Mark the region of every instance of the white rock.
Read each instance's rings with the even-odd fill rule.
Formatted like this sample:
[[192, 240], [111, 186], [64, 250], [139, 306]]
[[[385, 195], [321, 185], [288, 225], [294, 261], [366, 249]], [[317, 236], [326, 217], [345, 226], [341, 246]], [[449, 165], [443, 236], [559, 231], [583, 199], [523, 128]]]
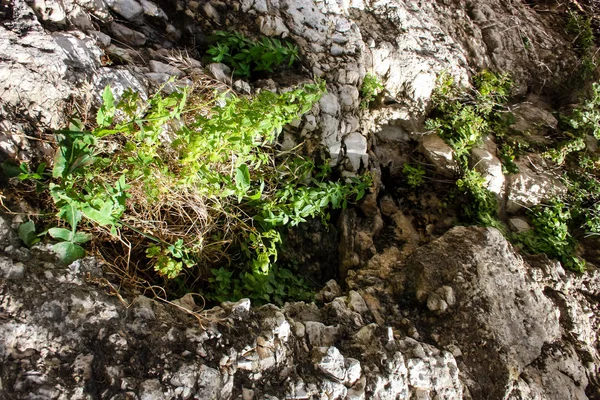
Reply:
[[60, 2], [53, 0], [35, 0], [33, 3], [33, 7], [36, 12], [42, 20], [48, 22], [59, 25], [66, 25], [66, 14], [64, 9]]
[[347, 388], [341, 383], [327, 380], [323, 380], [320, 385], [321, 393], [318, 399], [323, 400], [337, 399], [341, 400], [346, 398], [347, 392]]
[[340, 108], [338, 98], [334, 93], [326, 92], [321, 98], [319, 102], [320, 107], [322, 112], [335, 117], [338, 113]]
[[516, 217], [514, 218], [510, 218], [508, 222], [509, 222], [510, 229], [518, 233], [522, 233], [527, 231], [531, 229], [531, 227], [527, 221], [525, 219]]
[[331, 346], [335, 342], [337, 335], [338, 329], [333, 326], [327, 326], [322, 323], [313, 321], [307, 321], [305, 324], [305, 332], [308, 337], [308, 341], [311, 346], [316, 347]]
[[353, 358], [345, 358], [346, 375], [346, 379], [344, 383], [348, 386], [353, 386], [361, 377], [362, 372], [360, 362]]
[[342, 140], [346, 148], [346, 156], [350, 162], [352, 167], [352, 171], [358, 171], [361, 167], [365, 167], [368, 165], [367, 144], [367, 139], [359, 132], [354, 132], [349, 135]]
[[320, 354], [316, 362], [316, 368], [328, 376], [339, 382], [344, 382], [346, 379], [346, 375], [345, 360], [343, 356], [336, 347], [332, 346], [328, 348], [320, 349], [318, 350], [325, 350], [324, 354]]
[[348, 294], [348, 307], [352, 310], [362, 315], [368, 312], [368, 308], [364, 300], [360, 294], [354, 290], [350, 290]]
[[[561, 183], [559, 179], [552, 176], [548, 172], [537, 171], [533, 170], [530, 166], [529, 160], [517, 160], [516, 163], [519, 169], [519, 173], [507, 176], [507, 185], [506, 189], [507, 195], [506, 212], [513, 213], [524, 207], [531, 207], [553, 196], [559, 195], [566, 192], [565, 186]], [[538, 165], [542, 165], [542, 160], [536, 157], [531, 156], [531, 160]]]
[[444, 140], [437, 135], [433, 134], [426, 135], [422, 138], [421, 147], [423, 153], [427, 158], [435, 167], [440, 174], [450, 177], [454, 177], [454, 176], [458, 170], [458, 164], [454, 158], [454, 151]]
[[227, 65], [220, 63], [212, 63], [207, 66], [207, 69], [212, 73], [213, 77], [219, 81], [226, 83], [231, 83], [231, 75], [232, 77], [231, 69]]
[[485, 182], [487, 189], [497, 195], [501, 195], [504, 191], [505, 177], [502, 170], [502, 163], [494, 153], [482, 148], [473, 148], [471, 155], [471, 159], [475, 169], [477, 171], [485, 178]]
[[179, 69], [171, 65], [154, 60], [149, 61], [149, 67], [152, 72], [156, 73], [160, 73], [167, 74], [179, 77], [181, 77], [185, 74]]

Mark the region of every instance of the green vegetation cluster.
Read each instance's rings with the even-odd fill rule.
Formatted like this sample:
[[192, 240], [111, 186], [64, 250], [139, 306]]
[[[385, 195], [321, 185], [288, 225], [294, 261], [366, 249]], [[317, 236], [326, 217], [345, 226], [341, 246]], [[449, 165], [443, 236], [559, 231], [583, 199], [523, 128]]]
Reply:
[[595, 40], [594, 31], [592, 27], [592, 17], [583, 15], [574, 10], [569, 12], [566, 28], [567, 32], [574, 37], [574, 47], [580, 58], [580, 64], [577, 71], [572, 75], [573, 85], [581, 86], [596, 78], [597, 60], [595, 49]]
[[[567, 188], [566, 194], [541, 205], [531, 208], [528, 213], [532, 223], [532, 229], [526, 233], [508, 235], [510, 239], [532, 253], [544, 253], [561, 261], [566, 267], [579, 272], [584, 271], [585, 261], [576, 255], [578, 236], [600, 234], [600, 158], [586, 147], [591, 138], [600, 139], [600, 84], [594, 83], [580, 106], [561, 116], [555, 143], [544, 152], [543, 156], [561, 167], [564, 172], [562, 179]], [[460, 169], [456, 185], [460, 193], [467, 198], [462, 202], [465, 222], [488, 226], [494, 226], [506, 233], [508, 229], [499, 221], [497, 213], [498, 206], [494, 195], [487, 190], [484, 177], [470, 166], [471, 149], [486, 135], [494, 135], [506, 172], [515, 172], [514, 160], [521, 150], [530, 147], [509, 127], [514, 117], [507, 111], [506, 104], [510, 95], [510, 80], [507, 75], [499, 75], [484, 71], [474, 77], [473, 89], [466, 90], [456, 87], [450, 78], [443, 76], [434, 95], [435, 105], [430, 118], [426, 122], [427, 127], [441, 136], [454, 150]], [[419, 178], [408, 163], [403, 170], [411, 184]]]
[[248, 78], [254, 73], [263, 72], [272, 72], [277, 68], [284, 67], [291, 67], [295, 61], [299, 60], [298, 48], [294, 44], [274, 38], [264, 37], [259, 41], [255, 41], [238, 32], [217, 31], [212, 34], [211, 39], [213, 43], [207, 51], [208, 57], [211, 62], [223, 63], [232, 68], [235, 75]]
[[[318, 166], [299, 155], [298, 148], [288, 152], [280, 150], [277, 140], [284, 127], [311, 109], [325, 92], [325, 82], [319, 81], [282, 93], [262, 91], [252, 97], [239, 97], [231, 93], [211, 96], [198, 95], [182, 90], [165, 96], [160, 91], [144, 102], [136, 92], [126, 91], [117, 102], [109, 86], [104, 90], [94, 126], [90, 128], [74, 119], [68, 129], [56, 132], [57, 149], [51, 173], [43, 163], [36, 168], [24, 163], [15, 171], [23, 182], [35, 182], [38, 192], [47, 194], [54, 204], [56, 216], [39, 222], [48, 229], [40, 233], [32, 220], [20, 226], [19, 234], [27, 245], [33, 245], [47, 234], [55, 240], [54, 251], [67, 264], [85, 255], [84, 244], [92, 240], [96, 247], [109, 253], [107, 259], [123, 259], [123, 248], [128, 255], [119, 267], [123, 274], [164, 287], [170, 296], [180, 296], [190, 291], [199, 292], [208, 300], [221, 301], [249, 297], [260, 302], [283, 302], [287, 300], [310, 300], [312, 293], [308, 284], [292, 267], [277, 264], [283, 228], [296, 226], [310, 218], [319, 218], [326, 222], [329, 210], [346, 207], [348, 201], [359, 201], [371, 184], [369, 176], [344, 180], [332, 180], [328, 163]], [[284, 62], [290, 64], [298, 57], [295, 47], [267, 38], [257, 44], [240, 35], [217, 32], [219, 56], [243, 75], [256, 71], [268, 71]]]
[[375, 74], [368, 73], [365, 77], [361, 86], [360, 93], [362, 99], [360, 105], [361, 108], [365, 109], [369, 108], [370, 105], [375, 99], [384, 89], [383, 85]]
[[486, 226], [502, 227], [498, 219], [498, 205], [494, 194], [487, 190], [485, 178], [470, 165], [470, 159], [471, 151], [475, 145], [481, 143], [484, 136], [506, 131], [509, 121], [506, 105], [510, 94], [511, 82], [508, 75], [498, 75], [488, 71], [483, 71], [474, 77], [474, 84], [472, 90], [465, 90], [456, 85], [450, 75], [442, 75], [433, 97], [434, 105], [430, 118], [426, 122], [426, 127], [431, 131], [435, 132], [453, 148], [460, 170], [456, 186], [461, 195], [466, 197], [465, 206], [463, 210], [467, 221]]

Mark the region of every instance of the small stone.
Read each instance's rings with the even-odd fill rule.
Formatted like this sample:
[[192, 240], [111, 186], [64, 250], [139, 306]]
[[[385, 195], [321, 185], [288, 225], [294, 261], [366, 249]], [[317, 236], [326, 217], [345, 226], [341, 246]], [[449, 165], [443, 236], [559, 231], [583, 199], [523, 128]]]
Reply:
[[344, 383], [348, 386], [352, 386], [357, 381], [361, 378], [362, 371], [361, 366], [359, 361], [353, 358], [346, 358], [345, 361], [346, 375], [346, 379]]
[[164, 11], [154, 3], [152, 1], [146, 0], [140, 0], [140, 1], [143, 11], [144, 14], [150, 17], [158, 18], [164, 20], [168, 20], [168, 17]]
[[458, 164], [454, 158], [454, 150], [442, 139], [438, 135], [430, 134], [423, 137], [421, 145], [422, 152], [435, 167], [438, 172], [443, 175], [449, 177], [453, 177], [458, 170]]
[[66, 20], [66, 14], [64, 9], [60, 2], [55, 0], [35, 0], [33, 3], [33, 8], [38, 16], [44, 21], [52, 23], [58, 25], [65, 25], [67, 21]]
[[[346, 374], [345, 361], [343, 356], [336, 347], [332, 346], [326, 349], [325, 354], [321, 354], [316, 363], [316, 368], [323, 372], [325, 374], [339, 382], [344, 382], [346, 379]], [[324, 349], [318, 349], [322, 351]]]
[[341, 296], [342, 292], [340, 287], [338, 283], [334, 280], [329, 280], [321, 290], [317, 293], [315, 297], [317, 301], [326, 302], [330, 302], [335, 298]]
[[185, 74], [182, 71], [175, 67], [168, 64], [153, 60], [149, 61], [149, 69], [154, 73], [158, 73], [167, 74], [179, 77], [181, 77]]
[[352, 310], [362, 315], [368, 312], [368, 308], [364, 300], [357, 291], [351, 290], [348, 294], [348, 307]]
[[234, 89], [238, 92], [245, 94], [251, 94], [252, 89], [249, 83], [240, 79], [236, 80], [233, 84]]
[[142, 33], [131, 29], [119, 23], [115, 22], [111, 22], [109, 28], [114, 37], [120, 41], [135, 47], [142, 46], [146, 43], [146, 36]]
[[330, 54], [335, 57], [338, 56], [340, 56], [344, 54], [344, 48], [337, 44], [333, 44], [331, 47]]
[[445, 300], [442, 299], [440, 295], [436, 293], [433, 293], [428, 296], [427, 301], [427, 306], [430, 311], [435, 311], [441, 313], [445, 311], [448, 307], [448, 305]]
[[318, 322], [310, 321], [305, 322], [305, 330], [308, 337], [309, 344], [314, 347], [331, 346], [335, 341], [337, 336], [338, 330], [335, 326], [327, 326], [322, 323]]
[[164, 392], [161, 384], [158, 379], [150, 379], [152, 380], [147, 380], [141, 383], [138, 389], [138, 395], [140, 400], [164, 400], [165, 398]]
[[211, 73], [216, 80], [226, 83], [231, 83], [231, 74], [232, 76], [231, 70], [227, 65], [220, 63], [212, 63], [207, 66], [207, 68]]
[[531, 226], [529, 224], [525, 219], [517, 217], [514, 217], [509, 219], [509, 226], [514, 232], [521, 233], [531, 230]]
[[92, 31], [87, 31], [87, 34], [92, 37], [96, 40], [96, 42], [100, 48], [104, 49], [108, 48], [111, 44], [111, 37], [99, 31], [90, 30]]
[[138, 2], [134, 0], [105, 0], [105, 2], [111, 10], [117, 13], [127, 20], [131, 21], [136, 19], [142, 15], [144, 11], [142, 5]]

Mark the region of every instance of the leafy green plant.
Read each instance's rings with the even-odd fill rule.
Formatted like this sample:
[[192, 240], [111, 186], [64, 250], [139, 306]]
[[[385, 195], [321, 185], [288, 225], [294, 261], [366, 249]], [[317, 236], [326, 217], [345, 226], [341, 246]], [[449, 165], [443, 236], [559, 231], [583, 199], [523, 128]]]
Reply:
[[424, 181], [423, 177], [425, 176], [426, 172], [422, 166], [418, 165], [414, 166], [408, 163], [403, 165], [402, 171], [406, 178], [407, 183], [412, 189], [417, 188], [421, 186]]
[[494, 194], [488, 191], [484, 177], [470, 167], [469, 162], [471, 151], [475, 145], [479, 144], [485, 135], [490, 135], [497, 131], [504, 132], [507, 124], [505, 105], [510, 94], [511, 81], [508, 75], [482, 71], [473, 78], [474, 87], [470, 91], [457, 87], [451, 76], [443, 74], [438, 81], [438, 85], [433, 95], [434, 107], [430, 118], [426, 120], [426, 127], [434, 131], [450, 145], [453, 149], [460, 168], [460, 177], [456, 182], [458, 191], [469, 198], [464, 203], [463, 212], [468, 221], [487, 226], [494, 226], [504, 229], [502, 225], [497, 218], [497, 201]]
[[547, 158], [560, 165], [564, 163], [567, 156], [572, 153], [584, 150], [586, 146], [584, 139], [581, 137], [574, 137], [569, 140], [564, 141], [554, 148], [548, 150], [541, 155]]
[[33, 221], [27, 221], [27, 222], [20, 224], [18, 228], [18, 236], [23, 242], [27, 247], [31, 247], [38, 243], [41, 239], [37, 234], [35, 225]]
[[264, 304], [270, 302], [280, 305], [291, 299], [298, 301], [305, 301], [309, 302], [314, 300], [314, 293], [312, 289], [304, 279], [298, 276], [298, 272], [294, 269], [275, 266], [266, 274], [261, 274], [254, 272], [245, 272], [236, 278], [232, 271], [224, 268], [215, 269], [211, 270], [213, 277], [209, 278], [211, 289], [206, 295], [208, 299], [220, 302], [230, 299], [246, 297], [252, 299], [255, 304]]
[[[58, 256], [67, 263], [85, 255], [84, 244], [93, 238], [101, 250], [103, 241], [131, 243], [138, 253], [137, 264], [151, 266], [139, 269], [143, 279], [157, 280], [177, 291], [201, 291], [214, 300], [242, 294], [264, 299], [288, 299], [292, 296], [303, 296], [305, 292], [287, 286], [303, 287], [300, 280], [276, 265], [281, 238], [279, 230], [286, 225], [294, 226], [314, 217], [327, 221], [329, 209], [345, 207], [348, 201], [358, 201], [371, 184], [368, 175], [345, 182], [332, 180], [328, 168], [319, 168], [296, 154], [278, 150], [277, 139], [284, 126], [312, 108], [326, 90], [323, 81], [282, 93], [260, 92], [254, 97], [193, 98], [196, 107], [187, 110], [186, 103], [190, 95], [186, 90], [165, 96], [159, 92], [144, 102], [135, 92], [126, 91], [117, 102], [108, 86], [102, 94], [103, 104], [97, 112], [95, 128], [88, 129], [75, 119], [68, 129], [56, 131], [57, 147], [50, 181], [46, 183], [47, 192], [54, 202], [59, 226], [48, 230], [49, 236], [58, 241], [53, 247]], [[35, 227], [28, 225], [22, 229], [25, 240], [33, 241]], [[41, 170], [27, 179], [43, 177]]]
[[360, 92], [362, 99], [360, 104], [361, 108], [366, 109], [384, 89], [384, 87], [377, 76], [373, 74], [369, 73], [364, 78], [363, 82], [361, 86]]
[[70, 264], [76, 260], [84, 257], [86, 253], [85, 249], [79, 245], [91, 241], [91, 234], [80, 232], [76, 232], [74, 228], [70, 230], [64, 228], [56, 227], [48, 230], [48, 234], [59, 242], [53, 245], [52, 248], [62, 262], [66, 264]]
[[526, 250], [535, 253], [544, 253], [561, 261], [564, 266], [578, 272], [583, 272], [585, 267], [585, 261], [579, 258], [574, 255], [576, 242], [570, 233], [569, 226], [571, 219], [571, 213], [567, 205], [557, 200], [553, 200], [549, 205], [539, 205], [530, 210], [530, 217], [532, 221], [533, 229], [516, 236], [516, 241], [524, 245]]
[[600, 139], [600, 83], [594, 82], [591, 87], [591, 93], [583, 102], [580, 107], [577, 107], [568, 118], [565, 119], [570, 128], [576, 131], [578, 137], [583, 137], [586, 135], [593, 135], [596, 139]]
[[263, 37], [260, 41], [255, 41], [238, 32], [215, 31], [211, 38], [213, 44], [207, 51], [211, 61], [225, 64], [233, 68], [234, 74], [244, 77], [249, 77], [255, 72], [272, 72], [277, 68], [283, 66], [291, 67], [295, 61], [299, 59], [298, 48], [291, 43], [282, 41], [275, 38]]
[[567, 32], [574, 36], [574, 46], [576, 51], [580, 57], [580, 64], [577, 73], [572, 76], [578, 84], [584, 84], [594, 77], [597, 64], [594, 48], [595, 40], [594, 32], [592, 26], [592, 17], [585, 17], [575, 11], [570, 11], [566, 26]]

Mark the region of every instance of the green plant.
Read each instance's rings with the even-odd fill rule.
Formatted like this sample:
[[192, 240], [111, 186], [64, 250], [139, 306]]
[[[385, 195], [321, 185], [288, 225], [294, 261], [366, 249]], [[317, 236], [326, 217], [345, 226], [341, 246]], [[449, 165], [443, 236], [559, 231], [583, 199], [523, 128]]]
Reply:
[[591, 23], [593, 19], [590, 17], [586, 18], [576, 12], [570, 11], [566, 26], [567, 32], [575, 36], [575, 45], [577, 49], [582, 52], [588, 52], [594, 45], [595, 39]]
[[456, 86], [453, 80], [449, 75], [443, 74], [439, 78], [437, 87], [433, 95], [434, 105], [431, 115], [426, 121], [426, 128], [434, 131], [450, 145], [453, 149], [460, 168], [460, 178], [456, 181], [457, 189], [468, 199], [464, 203], [463, 212], [468, 221], [487, 226], [494, 226], [504, 229], [502, 225], [497, 218], [497, 203], [495, 195], [487, 190], [485, 178], [470, 167], [469, 162], [471, 151], [475, 145], [479, 144], [485, 135], [492, 135], [495, 131], [504, 134], [509, 120], [506, 115], [505, 104], [508, 100], [512, 83], [508, 75], [483, 71], [473, 77], [474, 88], [470, 91]]
[[568, 118], [565, 119], [570, 128], [576, 131], [578, 137], [585, 137], [585, 135], [593, 135], [596, 139], [600, 139], [600, 83], [594, 82], [591, 87], [591, 92], [583, 102], [580, 107], [576, 108]]
[[270, 302], [281, 305], [290, 298], [296, 301], [313, 301], [314, 293], [311, 288], [303, 278], [299, 277], [298, 271], [294, 268], [286, 268], [275, 266], [266, 274], [261, 274], [254, 272], [245, 272], [236, 278], [231, 270], [222, 268], [210, 270], [213, 275], [209, 280], [211, 284], [211, 290], [206, 295], [208, 299], [220, 302], [230, 299], [246, 297], [252, 299], [255, 304], [262, 304]]
[[586, 145], [584, 139], [581, 137], [572, 137], [571, 139], [559, 143], [557, 147], [548, 150], [541, 155], [547, 158], [560, 165], [564, 163], [567, 156], [572, 153], [581, 151], [585, 149]]
[[259, 41], [255, 41], [248, 38], [240, 32], [215, 31], [211, 38], [213, 44], [207, 51], [212, 62], [224, 63], [233, 68], [234, 74], [244, 77], [250, 77], [253, 72], [261, 72], [259, 71], [272, 72], [276, 68], [282, 66], [291, 67], [295, 61], [299, 59], [298, 50], [297, 46], [287, 43], [275, 38], [264, 37]]
[[[256, 298], [288, 299], [305, 292], [287, 286], [301, 287], [299, 278], [292, 279], [286, 269], [276, 266], [281, 237], [278, 229], [287, 225], [294, 226], [312, 217], [328, 220], [328, 209], [345, 207], [348, 201], [358, 201], [370, 185], [370, 178], [366, 176], [345, 182], [331, 180], [328, 168], [317, 169], [315, 165], [296, 154], [278, 150], [277, 139], [284, 126], [312, 108], [326, 90], [324, 82], [306, 85], [284, 93], [260, 92], [253, 98], [230, 96], [226, 98], [194, 98], [195, 107], [188, 110], [185, 105], [190, 95], [186, 90], [165, 96], [159, 92], [144, 102], [135, 92], [126, 91], [117, 103], [108, 86], [103, 93], [103, 104], [97, 115], [95, 128], [87, 129], [77, 120], [68, 128], [57, 132], [57, 148], [51, 179], [46, 188], [55, 205], [60, 226], [49, 229], [48, 234], [58, 242], [53, 247], [62, 261], [69, 262], [86, 255], [82, 245], [93, 238], [102, 252], [102, 243], [118, 240], [137, 250], [135, 262], [152, 268], [138, 268], [141, 278], [159, 281], [176, 292], [198, 290], [215, 300], [248, 293]], [[24, 237], [33, 238], [23, 227]]]
[[414, 166], [408, 163], [403, 165], [402, 171], [406, 178], [407, 184], [413, 189], [421, 186], [424, 182], [423, 178], [426, 173], [425, 169], [420, 165]]
[[574, 11], [570, 11], [566, 26], [567, 32], [574, 36], [574, 47], [580, 58], [580, 64], [577, 73], [573, 74], [573, 78], [577, 84], [584, 84], [595, 77], [597, 64], [594, 48], [595, 42], [594, 32], [592, 26], [592, 17], [585, 17]]
[[567, 205], [557, 200], [553, 200], [548, 206], [540, 205], [531, 209], [529, 214], [532, 221], [533, 229], [515, 236], [516, 241], [525, 246], [525, 249], [533, 253], [544, 253], [551, 257], [556, 258], [562, 262], [564, 266], [578, 272], [583, 272], [585, 267], [585, 261], [579, 258], [574, 255], [576, 242], [570, 234], [569, 225], [571, 221], [571, 213]]
[[364, 78], [363, 82], [361, 86], [360, 92], [362, 99], [360, 104], [361, 108], [366, 109], [384, 89], [384, 87], [377, 76], [373, 74], [369, 73]]
[[36, 244], [41, 240], [37, 234], [35, 225], [33, 221], [27, 221], [27, 222], [20, 224], [18, 228], [18, 235], [19, 237], [27, 247], [31, 247]]
[[73, 230], [57, 227], [49, 229], [48, 234], [59, 242], [53, 245], [52, 248], [62, 262], [66, 264], [69, 264], [78, 259], [84, 257], [86, 253], [84, 248], [79, 245], [91, 240], [91, 235], [83, 232], [76, 232], [74, 224]]

